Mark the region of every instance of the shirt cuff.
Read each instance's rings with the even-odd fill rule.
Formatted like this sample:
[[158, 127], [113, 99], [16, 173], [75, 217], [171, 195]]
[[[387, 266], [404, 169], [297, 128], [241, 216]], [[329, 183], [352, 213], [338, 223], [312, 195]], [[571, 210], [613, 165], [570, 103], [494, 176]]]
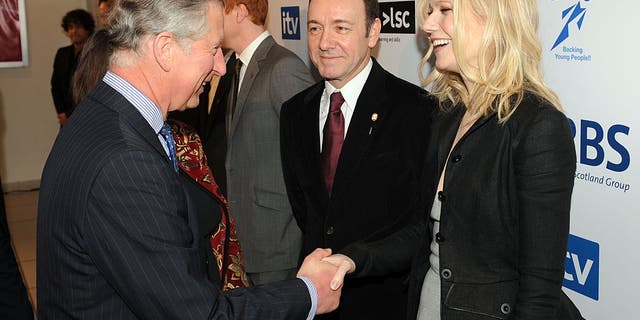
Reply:
[[316, 313], [318, 304], [318, 298], [316, 289], [311, 280], [306, 277], [302, 276], [298, 276], [297, 278], [302, 279], [305, 284], [306, 285], [309, 292], [309, 294], [311, 298], [311, 307], [308, 315], [307, 320], [312, 320], [314, 317]]

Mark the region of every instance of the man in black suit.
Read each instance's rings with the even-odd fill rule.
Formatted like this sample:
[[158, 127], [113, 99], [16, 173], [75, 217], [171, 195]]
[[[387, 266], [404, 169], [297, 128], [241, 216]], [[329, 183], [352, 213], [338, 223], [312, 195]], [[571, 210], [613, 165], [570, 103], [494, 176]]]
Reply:
[[318, 249], [306, 258], [295, 279], [257, 287], [220, 292], [208, 278], [196, 211], [201, 201], [199, 194], [187, 187], [186, 174], [178, 170], [174, 140], [164, 121], [168, 111], [196, 107], [204, 82], [225, 72], [220, 50], [222, 35], [223, 3], [219, 0], [124, 0], [116, 2], [108, 30], [100, 30], [92, 40], [89, 55], [110, 62], [106, 75], [83, 100], [74, 116], [59, 134], [44, 169], [39, 200], [37, 254], [38, 314], [43, 319], [311, 319], [314, 313], [329, 312], [337, 306], [340, 292], [329, 289], [329, 280], [337, 269], [321, 259], [331, 251]]
[[[339, 250], [352, 242], [376, 240], [398, 229], [412, 219], [410, 208], [418, 198], [420, 174], [428, 140], [428, 130], [435, 105], [425, 91], [385, 71], [370, 55], [378, 40], [381, 24], [377, 0], [311, 0], [308, 11], [308, 40], [310, 57], [325, 80], [293, 97], [283, 105], [281, 116], [281, 146], [285, 180], [294, 214], [304, 234], [303, 255], [318, 246]], [[406, 308], [406, 288], [403, 282], [406, 272], [383, 278], [348, 279], [345, 283], [340, 308], [326, 318], [336, 319], [403, 319]]]
[[4, 319], [29, 320], [33, 319], [33, 311], [13, 250], [9, 231], [1, 179], [0, 181], [0, 318]]
[[93, 18], [89, 12], [81, 9], [77, 9], [66, 13], [62, 20], [61, 25], [66, 34], [71, 41], [71, 45], [59, 48], [55, 56], [51, 81], [51, 92], [58, 119], [61, 126], [65, 125], [68, 117], [71, 115], [76, 104], [73, 100], [71, 84], [76, 68], [80, 54], [86, 41], [93, 33], [95, 26]]

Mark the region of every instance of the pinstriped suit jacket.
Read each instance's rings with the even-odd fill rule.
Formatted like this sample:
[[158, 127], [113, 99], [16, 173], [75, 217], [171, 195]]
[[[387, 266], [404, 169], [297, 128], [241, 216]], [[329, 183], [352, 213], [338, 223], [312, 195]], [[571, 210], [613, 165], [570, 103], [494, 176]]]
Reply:
[[174, 173], [155, 132], [133, 106], [118, 93], [102, 81], [79, 106], [67, 125], [60, 131], [43, 171], [38, 213], [37, 271], [38, 291], [38, 314], [42, 319], [304, 319], [309, 311], [310, 301], [305, 284], [298, 279], [263, 287], [221, 293], [208, 278], [200, 244], [194, 197], [199, 196], [186, 191], [182, 175]]

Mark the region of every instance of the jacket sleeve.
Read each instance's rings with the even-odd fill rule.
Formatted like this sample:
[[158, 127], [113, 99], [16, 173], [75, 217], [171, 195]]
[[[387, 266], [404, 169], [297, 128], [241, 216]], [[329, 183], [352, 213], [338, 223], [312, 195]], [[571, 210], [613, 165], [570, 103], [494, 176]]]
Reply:
[[282, 111], [280, 115], [280, 147], [283, 175], [289, 201], [290, 202], [293, 214], [300, 229], [304, 234], [305, 230], [305, 224], [307, 211], [303, 191], [294, 169], [295, 165], [294, 153], [295, 147], [293, 132], [293, 127], [296, 121], [293, 117], [295, 105], [295, 101], [293, 99], [284, 103], [282, 107]]
[[413, 159], [406, 162], [406, 166], [413, 166], [412, 170], [417, 178], [415, 193], [408, 208], [407, 218], [397, 221], [398, 225], [388, 227], [391, 232], [382, 237], [374, 237], [372, 241], [358, 241], [343, 248], [340, 252], [350, 257], [356, 264], [356, 270], [351, 276], [357, 277], [380, 276], [407, 271], [411, 265], [412, 259], [417, 255], [419, 250], [428, 239], [427, 230], [427, 208], [433, 199], [435, 184], [435, 152], [436, 142], [431, 137], [431, 133], [433, 122], [438, 110], [436, 101], [425, 93], [421, 92], [417, 97], [416, 104], [423, 108], [420, 113], [413, 113], [411, 121], [406, 124], [415, 128], [412, 134], [405, 138], [406, 146], [401, 157]]
[[140, 151], [128, 151], [112, 157], [101, 169], [92, 185], [87, 205], [82, 237], [86, 240], [86, 249], [92, 260], [110, 285], [140, 319], [271, 319], [280, 318], [305, 319], [312, 303], [303, 280], [296, 279], [272, 285], [241, 289], [222, 293], [207, 279], [205, 267], [188, 221], [188, 214], [183, 192], [177, 177], [155, 153]]
[[293, 96], [314, 84], [313, 78], [311, 76], [309, 69], [298, 57], [293, 54], [287, 54], [278, 59], [273, 66], [273, 70], [270, 75], [270, 95], [271, 105], [275, 108], [276, 114], [280, 114], [282, 104], [293, 97]]
[[554, 319], [557, 307], [559, 306], [569, 228], [570, 205], [576, 164], [574, 144], [567, 119], [562, 113], [549, 106], [539, 109], [536, 115], [528, 121], [528, 126], [522, 130], [514, 151], [514, 166], [517, 192], [519, 225], [519, 289], [515, 308], [517, 319]]
[[59, 48], [57, 52], [54, 61], [52, 74], [51, 81], [51, 92], [55, 108], [57, 114], [64, 113], [66, 112], [65, 99], [66, 91], [68, 88], [67, 80], [65, 76], [68, 72], [68, 70], [64, 70], [68, 65], [67, 63], [66, 67], [64, 61], [65, 57], [63, 48]]

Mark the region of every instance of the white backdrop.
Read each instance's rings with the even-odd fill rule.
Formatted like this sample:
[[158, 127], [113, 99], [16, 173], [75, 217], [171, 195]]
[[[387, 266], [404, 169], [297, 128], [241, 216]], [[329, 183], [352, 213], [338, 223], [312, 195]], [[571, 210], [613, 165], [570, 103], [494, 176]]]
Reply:
[[[613, 2], [601, 0], [539, 0], [540, 20], [540, 33], [543, 44], [543, 65], [546, 81], [559, 95], [575, 133], [576, 154], [578, 159], [571, 215], [571, 234], [566, 263], [564, 289], [587, 319], [633, 319], [638, 318], [631, 308], [640, 301], [638, 270], [640, 256], [636, 252], [640, 246], [640, 210], [633, 200], [640, 198], [640, 176], [634, 162], [639, 139], [636, 128], [640, 128], [640, 110], [634, 104], [640, 100], [640, 89], [635, 79], [640, 73], [640, 64], [637, 56], [640, 51], [640, 43], [635, 37], [640, 28], [640, 20], [635, 13], [640, 7], [637, 1], [621, 0]], [[418, 85], [417, 65], [424, 51], [424, 36], [420, 34], [416, 20], [414, 1], [380, 1], [384, 25], [380, 45], [375, 51], [376, 58], [389, 71]], [[295, 52], [308, 63], [306, 43], [306, 28], [307, 0], [271, 0], [268, 28], [277, 41]]]

